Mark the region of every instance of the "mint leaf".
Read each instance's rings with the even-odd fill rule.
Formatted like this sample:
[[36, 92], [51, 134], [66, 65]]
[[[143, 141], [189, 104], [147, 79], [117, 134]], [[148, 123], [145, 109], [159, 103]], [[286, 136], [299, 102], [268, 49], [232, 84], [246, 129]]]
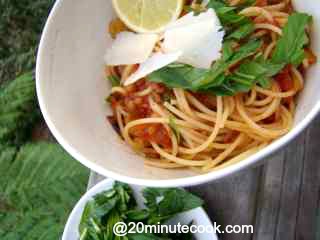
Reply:
[[150, 217], [147, 223], [154, 224], [160, 222], [164, 222], [170, 219], [179, 213], [193, 209], [199, 207], [203, 205], [203, 200], [196, 196], [188, 192], [183, 189], [177, 188], [147, 188], [143, 190], [143, 195], [146, 200], [146, 205], [150, 210]]
[[148, 210], [144, 209], [137, 210], [133, 209], [135, 210], [131, 210], [126, 213], [126, 216], [127, 220], [134, 221], [141, 221], [146, 220], [149, 216], [150, 214]]
[[239, 6], [233, 7], [235, 6], [230, 6], [223, 1], [219, 0], [212, 0], [207, 4], [208, 8], [212, 8], [216, 11], [217, 15], [221, 22], [225, 31], [226, 31], [227, 35], [224, 39], [233, 39], [240, 40], [247, 37], [251, 33], [254, 31], [254, 25], [251, 19], [243, 15], [237, 13], [245, 7], [252, 5], [252, 0], [244, 2]]
[[258, 84], [265, 88], [270, 87], [270, 78], [275, 75], [282, 70], [285, 64], [277, 64], [273, 63], [269, 60], [262, 59], [264, 57], [260, 57], [255, 59], [244, 62], [233, 74], [229, 75], [227, 79], [229, 88], [236, 92], [247, 92], [252, 88], [254, 84]]
[[229, 6], [227, 4], [222, 1], [216, 0], [212, 0], [208, 3], [207, 7], [209, 8], [213, 8], [216, 12], [224, 28], [229, 27], [233, 27], [236, 25], [241, 25], [250, 21], [249, 18], [248, 18], [243, 15], [239, 15], [236, 10], [238, 8]]
[[226, 61], [231, 58], [234, 52], [232, 48], [232, 46], [233, 42], [231, 41], [226, 41], [223, 43], [222, 52], [222, 58], [225, 62]]
[[120, 79], [119, 77], [114, 75], [111, 75], [107, 77], [110, 82], [112, 87], [115, 87], [120, 86]]
[[[295, 13], [289, 17], [288, 22], [284, 28], [282, 37], [278, 41], [271, 59], [266, 61], [261, 57], [246, 61], [237, 69], [232, 74], [226, 75], [225, 72], [229, 67], [236, 63], [244, 60], [255, 53], [262, 46], [262, 41], [256, 40], [252, 40], [241, 46], [237, 51], [233, 51], [232, 47], [232, 39], [240, 39], [246, 36], [250, 32], [252, 27], [250, 22], [245, 24], [229, 35], [229, 40], [225, 41], [222, 51], [222, 58], [214, 63], [210, 70], [197, 69], [186, 65], [175, 68], [169, 71], [165, 68], [159, 70], [151, 74], [149, 80], [163, 83], [170, 87], [175, 87], [217, 95], [233, 95], [238, 92], [246, 92], [250, 90], [255, 83], [265, 88], [269, 87], [271, 78], [281, 71], [288, 63], [297, 66], [304, 60], [304, 48], [309, 41], [308, 37], [305, 30], [311, 20], [311, 16], [301, 13]], [[212, 0], [209, 5], [219, 11], [220, 17], [225, 18], [224, 22], [231, 25], [243, 21], [236, 16], [235, 8], [226, 6], [224, 2], [216, 0]]]
[[276, 63], [281, 63], [292, 64], [296, 66], [300, 65], [304, 58], [304, 47], [309, 41], [308, 37], [306, 33], [306, 29], [308, 25], [311, 21], [312, 17], [306, 14], [302, 13], [295, 13], [288, 17], [288, 21], [286, 25], [283, 30], [283, 34], [277, 43], [275, 50], [272, 56], [272, 61]]
[[259, 83], [261, 78], [262, 80], [262, 85], [266, 85], [263, 83], [265, 79], [269, 78], [277, 74], [286, 65], [284, 64], [276, 64], [266, 60], [262, 59], [259, 61], [251, 61], [244, 64], [240, 66], [240, 67], [236, 74], [247, 74], [251, 76], [254, 81]]
[[[119, 222], [124, 222], [128, 224], [131, 222], [138, 222], [141, 224], [153, 224], [158, 225], [158, 222], [163, 223], [173, 217], [177, 214], [186, 211], [199, 207], [203, 204], [202, 200], [196, 196], [182, 189], [172, 188], [144, 188], [143, 195], [145, 199], [145, 204], [147, 208], [143, 209], [138, 209], [130, 187], [126, 184], [115, 182], [113, 188], [104, 192], [100, 193], [93, 197], [86, 205], [84, 209], [79, 227], [80, 237], [81, 240], [89, 240], [93, 239], [97, 240], [108, 239], [118, 239], [113, 232], [113, 226]], [[188, 234], [175, 235], [163, 233], [154, 234], [146, 232], [140, 232], [134, 234], [130, 233], [124, 239], [141, 239], [168, 240], [184, 240], [191, 239], [192, 235]], [[126, 207], [121, 206], [123, 203]]]
[[166, 85], [167, 87], [172, 88], [179, 88], [183, 87], [185, 89], [192, 89], [192, 83], [198, 79], [206, 78], [208, 74], [208, 71], [203, 69], [198, 69], [188, 65], [181, 65], [177, 67], [172, 67], [168, 66], [160, 69], [152, 73], [148, 76], [148, 80], [152, 81], [153, 82], [162, 83]]
[[258, 49], [262, 46], [262, 41], [260, 40], [252, 40], [247, 43], [242, 45], [235, 53], [230, 59], [228, 62], [230, 66], [231, 65], [237, 62], [241, 61], [246, 58], [256, 53]]
[[[304, 48], [309, 41], [308, 37], [305, 30], [311, 20], [311, 16], [301, 13], [294, 13], [288, 18], [288, 22], [284, 28], [282, 37], [278, 41], [273, 54], [271, 60], [265, 60], [261, 57], [256, 57], [248, 61], [244, 61], [257, 52], [262, 45], [262, 41], [258, 40], [251, 40], [245, 43], [242, 41], [254, 31], [254, 25], [250, 18], [237, 14], [242, 8], [241, 6], [233, 7], [229, 6], [222, 0], [211, 0], [208, 4], [208, 8], [214, 8], [227, 34], [224, 41], [221, 59], [214, 62], [210, 70], [202, 69], [198, 69], [191, 66], [180, 64], [173, 64], [154, 72], [148, 76], [149, 81], [165, 84], [168, 88], [180, 88], [192, 91], [212, 94], [217, 95], [233, 95], [239, 92], [248, 92], [256, 83], [265, 88], [270, 87], [271, 78], [277, 74], [288, 64], [292, 64], [298, 66], [304, 60]], [[231, 74], [226, 74], [226, 70], [238, 62], [242, 63], [237, 69], [233, 69]], [[243, 45], [238, 49], [233, 51], [232, 46], [233, 41], [241, 41]], [[254, 1], [245, 1], [244, 6], [252, 4]]]
[[180, 88], [194, 91], [198, 91], [207, 90], [208, 88], [217, 87], [223, 84], [225, 80], [224, 72], [232, 65], [254, 54], [262, 46], [262, 41], [252, 40], [240, 47], [236, 52], [232, 52], [232, 50], [228, 42], [225, 46], [225, 51], [223, 54], [223, 58], [215, 62], [212, 67], [208, 70], [195, 68], [191, 66], [187, 65], [178, 65], [173, 67], [169, 65], [156, 71], [152, 73], [148, 76], [148, 80], [154, 82], [166, 84], [165, 85], [170, 88]]
[[228, 82], [226, 82], [221, 85], [222, 86], [217, 87], [213, 87], [208, 89], [203, 92], [205, 93], [220, 96], [233, 96], [236, 92]]
[[246, 37], [251, 34], [254, 30], [254, 24], [252, 22], [248, 22], [248, 23], [241, 26], [233, 32], [226, 37], [226, 39], [231, 39], [240, 40]]
[[[100, 193], [94, 196], [93, 199], [87, 202], [84, 209], [79, 226], [79, 232], [82, 240], [98, 239], [116, 239], [113, 232], [113, 226], [118, 222], [124, 222], [126, 213], [136, 208], [136, 203], [133, 194], [132, 189], [126, 184], [115, 182], [112, 188], [106, 191]], [[132, 218], [132, 212], [131, 215]]]

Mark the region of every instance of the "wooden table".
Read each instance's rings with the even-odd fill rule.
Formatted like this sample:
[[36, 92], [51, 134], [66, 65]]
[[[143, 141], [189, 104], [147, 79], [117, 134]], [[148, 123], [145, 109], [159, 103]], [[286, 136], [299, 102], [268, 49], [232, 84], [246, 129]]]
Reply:
[[[263, 166], [258, 167], [254, 169], [248, 169], [236, 175], [219, 181], [190, 188], [189, 190], [200, 195], [206, 202], [206, 209], [211, 219], [224, 226], [231, 224], [234, 225], [240, 225], [253, 224], [254, 228], [254, 234], [224, 234], [219, 237], [224, 240], [309, 240], [320, 239], [320, 210], [319, 206], [320, 202], [320, 115], [308, 129], [286, 148], [280, 152]], [[88, 186], [91, 186], [104, 178], [93, 173]]]

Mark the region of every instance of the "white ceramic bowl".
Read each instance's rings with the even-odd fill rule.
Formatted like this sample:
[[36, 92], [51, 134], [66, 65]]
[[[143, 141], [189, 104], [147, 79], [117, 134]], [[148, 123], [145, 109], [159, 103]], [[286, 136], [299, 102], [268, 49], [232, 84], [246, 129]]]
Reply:
[[[254, 155], [236, 164], [221, 170], [201, 175], [188, 170], [165, 170], [144, 166], [142, 158], [134, 153], [126, 144], [122, 142], [106, 120], [106, 115], [110, 114], [110, 110], [104, 101], [110, 87], [104, 78], [103, 73], [104, 65], [103, 56], [107, 47], [110, 43], [110, 39], [107, 33], [107, 25], [114, 16], [110, 0], [57, 0], [45, 27], [41, 41], [38, 54], [36, 75], [37, 81], [37, 92], [42, 112], [47, 123], [52, 132], [59, 142], [70, 154], [84, 165], [101, 174], [127, 183], [150, 186], [189, 186], [203, 183], [224, 177], [247, 167], [252, 166], [284, 146], [299, 134], [311, 121], [320, 110], [320, 82], [318, 78], [320, 74], [320, 68], [319, 63], [308, 71], [306, 86], [299, 98], [294, 129], [288, 134]], [[295, 6], [299, 11], [304, 11], [314, 16], [313, 50], [320, 57], [320, 2], [312, 0], [294, 0]]]
[[[82, 213], [86, 203], [95, 195], [103, 191], [110, 189], [115, 181], [107, 179], [98, 184], [89, 191], [81, 198], [72, 211], [65, 226], [63, 235], [62, 240], [78, 240], [79, 238], [78, 228], [80, 221]], [[196, 226], [201, 225], [207, 227], [211, 226], [213, 229], [212, 223], [205, 211], [200, 207], [177, 215], [174, 219], [170, 220], [170, 224], [176, 224], [180, 222], [182, 224], [189, 224], [192, 220]], [[143, 197], [141, 193], [142, 187], [130, 185], [133, 191], [136, 200], [139, 207], [143, 207]], [[195, 233], [194, 235], [196, 239], [207, 240], [216, 240], [218, 239], [216, 234], [211, 232], [207, 232], [205, 233]]]

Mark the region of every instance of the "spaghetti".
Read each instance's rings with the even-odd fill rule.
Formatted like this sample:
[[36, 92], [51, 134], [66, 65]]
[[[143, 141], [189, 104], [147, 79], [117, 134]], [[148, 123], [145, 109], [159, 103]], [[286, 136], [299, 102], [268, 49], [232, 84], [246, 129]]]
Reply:
[[[169, 169], [178, 168], [189, 168], [199, 171], [204, 172], [220, 169], [240, 161], [255, 153], [275, 140], [289, 132], [292, 127], [295, 108], [295, 97], [303, 88], [305, 70], [315, 63], [315, 57], [310, 50], [306, 49], [306, 58], [300, 66], [287, 65], [280, 73], [273, 77], [272, 86], [266, 89], [256, 85], [249, 91], [244, 93], [238, 93], [234, 96], [217, 96], [180, 89], [169, 89], [165, 85], [151, 82], [146, 79], [142, 79], [132, 85], [126, 86], [121, 85], [113, 88], [110, 100], [114, 115], [109, 118], [125, 141], [135, 150], [146, 157], [146, 164], [156, 167]], [[260, 49], [265, 59], [270, 58], [277, 41], [282, 34], [283, 28], [293, 10], [290, 0], [279, 1], [270, 5], [267, 0], [257, 0], [255, 5], [244, 9], [239, 13], [252, 19], [255, 24], [255, 30], [251, 35], [257, 37], [263, 37], [263, 45]], [[122, 83], [138, 68], [137, 64], [127, 66], [106, 66], [106, 74], [119, 77]], [[242, 0], [230, 0], [229, 4], [233, 6], [241, 4]], [[161, 51], [161, 45], [157, 44], [155, 51]], [[197, 5], [194, 0], [190, 6]], [[125, 28], [121, 24], [120, 32]]]

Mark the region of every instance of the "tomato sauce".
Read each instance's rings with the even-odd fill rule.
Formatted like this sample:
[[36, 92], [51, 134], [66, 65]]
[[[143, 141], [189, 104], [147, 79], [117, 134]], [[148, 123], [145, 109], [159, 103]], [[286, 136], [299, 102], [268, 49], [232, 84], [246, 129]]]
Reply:
[[[151, 117], [152, 117], [153, 113], [149, 103], [149, 97], [151, 96], [157, 103], [162, 103], [162, 95], [168, 91], [169, 91], [164, 85], [150, 82], [143, 80], [141, 80], [129, 86], [125, 87], [125, 94], [117, 93], [117, 92], [111, 95], [109, 100], [112, 108], [115, 114], [117, 106], [121, 106], [124, 111], [128, 114], [127, 119], [129, 121]], [[133, 136], [144, 141], [149, 142], [154, 142], [163, 147], [167, 148], [171, 148], [171, 139], [167, 130], [162, 124], [143, 124], [132, 128], [130, 132]], [[136, 94], [143, 91], [151, 87], [151, 91], [149, 94], [142, 96]]]
[[276, 75], [275, 79], [278, 83], [280, 87], [280, 89], [284, 92], [286, 92], [293, 89], [294, 86], [292, 76], [291, 78], [290, 71], [290, 65], [288, 65], [277, 75]]
[[171, 140], [169, 135], [167, 131], [163, 125], [161, 124], [142, 124], [144, 125], [139, 125], [135, 127], [131, 130], [131, 134], [134, 136], [149, 142], [154, 142], [161, 146], [166, 148], [170, 148], [171, 146]]
[[266, 0], [257, 0], [255, 4], [255, 5], [259, 7], [263, 7], [268, 5], [268, 1]]

